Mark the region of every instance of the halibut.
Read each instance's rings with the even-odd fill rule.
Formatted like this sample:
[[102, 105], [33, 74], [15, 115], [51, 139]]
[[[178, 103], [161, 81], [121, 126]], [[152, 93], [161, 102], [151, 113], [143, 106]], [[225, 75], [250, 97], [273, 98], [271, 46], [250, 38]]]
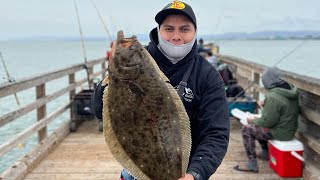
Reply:
[[185, 175], [187, 169], [191, 147], [191, 135], [189, 118], [181, 101], [176, 91], [170, 84], [168, 79], [159, 68], [155, 61], [145, 48], [140, 44], [136, 37], [124, 38], [123, 32], [119, 31], [117, 35], [117, 39], [113, 46], [114, 50], [109, 61], [109, 77], [103, 81], [109, 85], [104, 89], [103, 100], [103, 128], [106, 144], [116, 160], [132, 175], [139, 180], [176, 180]]

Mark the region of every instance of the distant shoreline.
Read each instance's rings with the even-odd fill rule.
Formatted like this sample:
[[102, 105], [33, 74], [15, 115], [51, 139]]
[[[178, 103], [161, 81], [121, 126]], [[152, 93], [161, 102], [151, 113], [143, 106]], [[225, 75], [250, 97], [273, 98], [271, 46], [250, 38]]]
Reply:
[[[304, 31], [263, 31], [247, 33], [248, 32], [232, 32], [221, 34], [198, 34], [198, 38], [202, 38], [205, 40], [320, 40], [320, 31], [302, 30]], [[56, 36], [43, 36], [21, 37], [0, 37], [0, 42], [7, 41], [62, 41], [60, 40], [67, 41], [77, 41], [81, 40], [80, 36]], [[84, 39], [86, 41], [111, 41], [107, 37], [103, 36], [85, 36]], [[138, 39], [142, 41], [149, 41], [149, 34], [137, 34]], [[116, 37], [112, 35], [112, 39], [116, 39]]]
[[[314, 41], [320, 40], [320, 37], [316, 37], [318, 38], [234, 38], [222, 39], [202, 38], [206, 41], [281, 41], [298, 40], [316, 40]], [[16, 39], [4, 40], [0, 40], [0, 42], [28, 42], [35, 41], [33, 42], [50, 41], [72, 41], [77, 42], [81, 40], [79, 39], [58, 38], [56, 39]], [[104, 41], [108, 42], [110, 41], [102, 38], [98, 39], [84, 39], [84, 41]], [[141, 41], [149, 41], [149, 39], [144, 39]]]

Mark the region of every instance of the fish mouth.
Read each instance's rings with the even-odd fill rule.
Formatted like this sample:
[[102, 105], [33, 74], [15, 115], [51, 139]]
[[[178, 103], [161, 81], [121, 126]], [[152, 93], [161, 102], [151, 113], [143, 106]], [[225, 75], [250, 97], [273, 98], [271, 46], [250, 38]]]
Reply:
[[140, 75], [141, 74], [140, 69], [140, 65], [138, 64], [128, 64], [124, 65], [118, 65], [118, 71], [119, 75], [118, 73], [120, 79], [125, 80], [133, 80], [137, 79]]
[[[141, 72], [141, 65], [142, 65], [139, 59], [141, 57], [136, 57], [135, 51], [136, 52], [140, 53], [139, 52], [136, 46], [137, 42], [136, 36], [132, 36], [131, 38], [125, 38], [123, 32], [124, 31], [119, 31], [117, 35], [117, 38], [115, 46], [114, 56], [111, 62], [112, 62], [113, 66], [110, 70], [114, 72], [114, 76], [115, 76], [122, 80], [134, 80], [138, 78], [140, 76]], [[117, 57], [119, 58], [114, 58]]]
[[136, 38], [138, 37], [134, 36], [133, 36], [129, 38], [125, 38], [124, 35], [123, 31], [119, 31], [117, 34], [117, 44], [120, 48], [120, 46], [124, 48], [128, 47], [132, 45], [132, 42], [136, 41]]
[[131, 70], [139, 68], [141, 66], [138, 64], [127, 64], [125, 65], [119, 65], [119, 69], [120, 68], [124, 70]]

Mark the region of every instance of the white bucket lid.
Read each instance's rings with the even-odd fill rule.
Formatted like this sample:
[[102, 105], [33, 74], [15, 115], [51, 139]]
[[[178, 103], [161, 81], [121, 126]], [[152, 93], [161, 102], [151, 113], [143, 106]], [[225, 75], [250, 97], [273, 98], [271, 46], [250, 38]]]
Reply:
[[282, 151], [301, 151], [305, 148], [303, 148], [303, 144], [299, 141], [295, 139], [294, 139], [290, 141], [283, 141], [273, 140], [269, 140], [269, 144], [270, 143], [276, 148]]

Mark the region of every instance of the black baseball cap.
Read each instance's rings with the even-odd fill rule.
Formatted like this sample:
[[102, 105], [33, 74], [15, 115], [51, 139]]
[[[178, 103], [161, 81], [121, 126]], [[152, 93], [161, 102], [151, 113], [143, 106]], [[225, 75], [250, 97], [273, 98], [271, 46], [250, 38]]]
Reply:
[[196, 18], [192, 8], [187, 4], [183, 2], [175, 0], [164, 7], [161, 11], [156, 14], [155, 18], [156, 22], [160, 25], [166, 17], [166, 16], [174, 14], [180, 14], [184, 15], [190, 19], [193, 23], [195, 25], [195, 29], [197, 27]]

